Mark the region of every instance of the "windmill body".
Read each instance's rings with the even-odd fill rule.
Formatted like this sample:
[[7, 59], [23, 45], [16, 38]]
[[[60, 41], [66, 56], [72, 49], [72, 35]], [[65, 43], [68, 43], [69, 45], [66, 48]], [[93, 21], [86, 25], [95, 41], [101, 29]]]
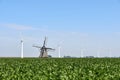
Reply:
[[48, 55], [47, 50], [45, 46], [44, 46], [40, 49], [40, 53], [39, 57], [48, 57]]
[[48, 51], [51, 50], [55, 50], [51, 48], [47, 48], [46, 45], [46, 36], [42, 47], [36, 46], [32, 46], [38, 48], [39, 48], [40, 52], [40, 53], [39, 57], [42, 58], [48, 57]]

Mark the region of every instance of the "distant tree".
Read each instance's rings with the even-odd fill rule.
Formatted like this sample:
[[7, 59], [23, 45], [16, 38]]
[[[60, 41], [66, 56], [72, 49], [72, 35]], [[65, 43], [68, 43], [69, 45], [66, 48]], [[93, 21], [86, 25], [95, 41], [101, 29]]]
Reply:
[[50, 58], [53, 56], [49, 55], [47, 56]]
[[71, 56], [64, 56], [64, 58], [71, 58]]
[[86, 56], [86, 58], [94, 58], [94, 56]]

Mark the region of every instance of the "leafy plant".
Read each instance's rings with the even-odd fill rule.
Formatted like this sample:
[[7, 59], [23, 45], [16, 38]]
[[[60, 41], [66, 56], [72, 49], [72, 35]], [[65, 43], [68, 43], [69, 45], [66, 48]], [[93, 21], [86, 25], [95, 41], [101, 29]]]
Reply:
[[42, 59], [36, 58], [26, 58], [22, 59], [18, 58], [0, 58], [0, 80], [120, 80], [120, 59], [118, 58], [62, 58], [46, 58]]

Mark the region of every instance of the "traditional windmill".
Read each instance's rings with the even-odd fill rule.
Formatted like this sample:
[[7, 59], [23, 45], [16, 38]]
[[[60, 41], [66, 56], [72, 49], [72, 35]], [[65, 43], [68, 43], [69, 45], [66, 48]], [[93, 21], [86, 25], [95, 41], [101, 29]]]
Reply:
[[54, 50], [56, 49], [48, 48], [46, 46], [46, 36], [42, 47], [33, 45], [33, 47], [39, 48], [40, 52], [39, 58], [40, 57], [41, 58], [48, 57], [48, 51], [50, 50]]

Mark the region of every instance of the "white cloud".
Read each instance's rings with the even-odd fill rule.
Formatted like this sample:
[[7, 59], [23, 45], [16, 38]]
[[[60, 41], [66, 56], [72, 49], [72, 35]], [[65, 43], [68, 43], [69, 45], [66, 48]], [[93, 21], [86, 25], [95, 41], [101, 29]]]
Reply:
[[114, 32], [115, 35], [120, 35], [120, 32]]
[[22, 25], [14, 24], [0, 24], [0, 26], [9, 28], [17, 30], [36, 30], [36, 28], [29, 26]]

